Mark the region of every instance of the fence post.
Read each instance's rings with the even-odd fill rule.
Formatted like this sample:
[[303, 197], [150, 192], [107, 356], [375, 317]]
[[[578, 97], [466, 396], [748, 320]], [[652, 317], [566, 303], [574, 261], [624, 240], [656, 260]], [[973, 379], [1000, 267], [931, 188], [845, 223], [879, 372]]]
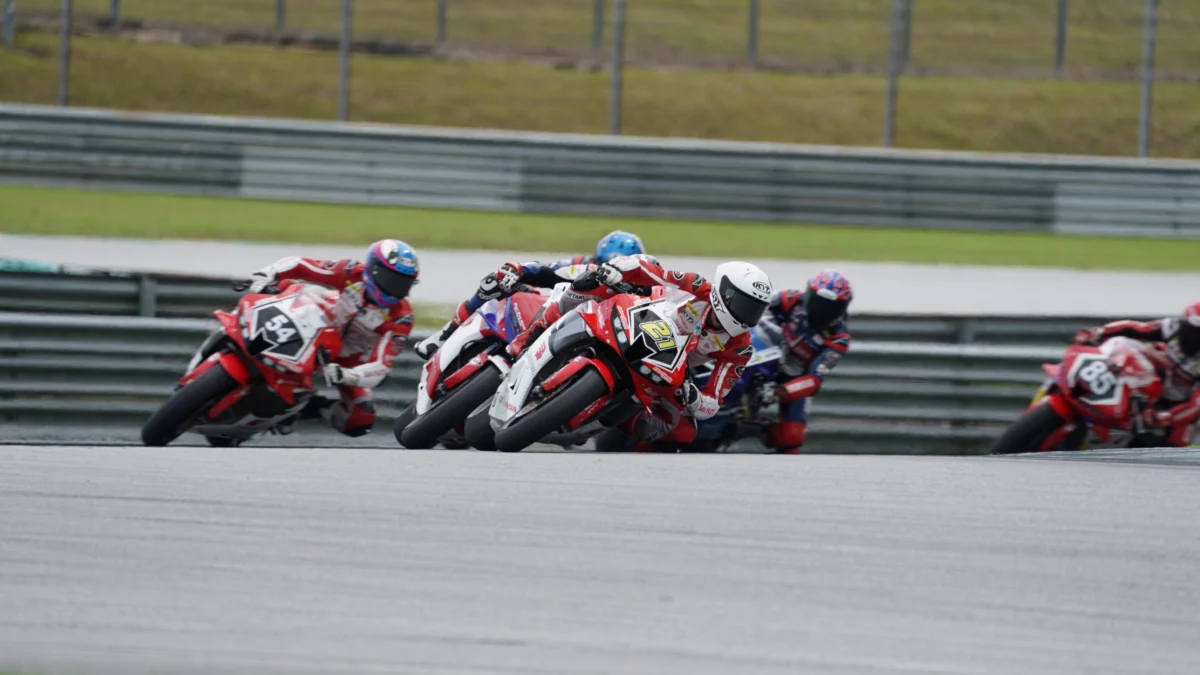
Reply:
[[913, 4], [913, 0], [905, 0], [901, 10], [901, 20], [899, 69], [901, 73], [908, 68], [910, 52]]
[[1058, 0], [1056, 43], [1055, 62], [1055, 76], [1061, 78], [1063, 73], [1065, 58], [1065, 50], [1066, 46], [1068, 6], [1069, 0]]
[[61, 21], [59, 74], [58, 91], [58, 106], [69, 106], [69, 90], [73, 7], [73, 0], [62, 0]]
[[599, 54], [603, 49], [604, 18], [605, 8], [605, 0], [593, 0], [593, 18], [592, 49], [593, 53]]
[[1147, 0], [1145, 11], [1145, 26], [1143, 50], [1143, 66], [1140, 109], [1138, 143], [1138, 155], [1143, 158], [1149, 155], [1153, 93], [1153, 87], [1155, 68], [1156, 18], [1159, 0]]
[[276, 0], [275, 23], [276, 38], [282, 37], [282, 36], [286, 29], [286, 0]]
[[3, 14], [3, 31], [3, 40], [6, 45], [11, 47], [14, 41], [15, 25], [16, 18], [15, 15], [15, 0], [5, 0]]
[[152, 317], [156, 316], [157, 285], [157, 280], [147, 275], [138, 277], [138, 315], [144, 317]]
[[758, 61], [758, 35], [759, 13], [759, 4], [758, 0], [749, 0], [748, 7], [747, 59], [750, 64], [757, 65]]
[[120, 20], [120, 0], [111, 0], [110, 9], [110, 27], [116, 28]]
[[339, 53], [339, 86], [337, 110], [337, 116], [340, 121], [347, 121], [349, 116], [350, 61], [351, 43], [351, 31], [353, 12], [353, 0], [342, 0], [342, 20]]
[[436, 35], [435, 42], [438, 46], [444, 44], [447, 38], [447, 6], [448, 0], [437, 0], [436, 23]]
[[893, 0], [890, 22], [888, 60], [887, 69], [887, 90], [885, 104], [883, 138], [883, 146], [892, 147], [894, 143], [894, 135], [896, 111], [896, 105], [898, 94], [898, 81], [901, 69], [904, 14], [909, 0]]
[[621, 134], [622, 115], [624, 36], [626, 0], [615, 0], [615, 6], [613, 32], [612, 68], [609, 108], [609, 133], [615, 135]]

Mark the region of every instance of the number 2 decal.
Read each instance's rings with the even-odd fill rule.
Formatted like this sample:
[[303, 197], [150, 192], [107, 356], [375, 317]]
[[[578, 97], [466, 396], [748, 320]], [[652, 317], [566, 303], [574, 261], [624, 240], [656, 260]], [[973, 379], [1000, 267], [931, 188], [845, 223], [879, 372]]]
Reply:
[[640, 324], [639, 328], [643, 331], [653, 340], [656, 347], [661, 350], [671, 349], [677, 345], [669, 326], [662, 320], [656, 320], [654, 321], [648, 321]]

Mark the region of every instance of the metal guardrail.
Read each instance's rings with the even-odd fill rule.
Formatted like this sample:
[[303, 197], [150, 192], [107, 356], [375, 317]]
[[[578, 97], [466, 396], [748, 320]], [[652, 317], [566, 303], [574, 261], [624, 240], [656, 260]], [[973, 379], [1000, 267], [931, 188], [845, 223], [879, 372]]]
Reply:
[[[197, 318], [210, 317], [213, 309], [234, 307], [238, 296], [226, 280], [164, 275], [127, 274], [8, 272], [0, 270], [0, 311], [114, 315], [152, 317]], [[1081, 327], [1104, 323], [1111, 319], [1096, 317], [986, 317], [857, 315], [851, 317], [851, 328], [856, 340], [956, 344], [980, 343], [1014, 345], [1062, 345]]]
[[898, 150], [400, 127], [379, 125], [136, 113], [0, 104], [0, 180], [20, 183], [117, 188], [277, 199], [518, 211], [712, 219], [1183, 237], [1200, 237], [1200, 162]]
[[[812, 404], [812, 431], [809, 449], [815, 452], [875, 452], [917, 454], [978, 454], [1027, 404], [1041, 378], [1039, 363], [1058, 359], [1061, 349], [1015, 346], [948, 345], [858, 341]], [[194, 351], [214, 322], [194, 319], [54, 315], [0, 311], [0, 421], [0, 439], [7, 425], [118, 427], [129, 431], [129, 437], [170, 393]], [[390, 418], [412, 400], [421, 361], [407, 352], [398, 361], [390, 378], [376, 391], [381, 420], [376, 431], [385, 442], [390, 436]], [[752, 451], [762, 448], [750, 443], [738, 449]]]

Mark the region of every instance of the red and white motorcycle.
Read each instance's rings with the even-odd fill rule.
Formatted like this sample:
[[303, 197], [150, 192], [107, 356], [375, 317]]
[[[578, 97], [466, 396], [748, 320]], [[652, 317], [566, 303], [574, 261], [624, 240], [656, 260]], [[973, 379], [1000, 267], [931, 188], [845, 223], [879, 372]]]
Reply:
[[142, 427], [142, 440], [146, 446], [166, 446], [188, 430], [205, 436], [211, 445], [222, 447], [236, 445], [273, 429], [297, 415], [315, 392], [314, 376], [341, 348], [341, 336], [335, 321], [338, 292], [316, 286], [295, 283], [279, 294], [251, 294], [241, 297], [235, 312], [214, 311], [220, 326], [198, 349], [174, 393]]
[[553, 434], [569, 434], [584, 440], [635, 415], [641, 409], [651, 410], [664, 399], [673, 399], [688, 376], [688, 357], [698, 343], [703, 316], [691, 303], [694, 296], [670, 287], [654, 287], [649, 297], [622, 293], [602, 302], [588, 301], [565, 315], [530, 344], [511, 368], [503, 367], [506, 376], [491, 401], [473, 412], [465, 424], [468, 442], [479, 448], [490, 446], [502, 451], [517, 452]]
[[1040, 451], [1130, 447], [1140, 445], [1160, 445], [1161, 441], [1145, 440], [1156, 435], [1144, 427], [1142, 412], [1156, 403], [1162, 394], [1163, 382], [1149, 352], [1153, 346], [1123, 337], [1115, 337], [1097, 347], [1076, 345], [1067, 348], [1060, 363], [1042, 365], [1047, 378], [1027, 409], [992, 445], [991, 454], [1008, 454]]

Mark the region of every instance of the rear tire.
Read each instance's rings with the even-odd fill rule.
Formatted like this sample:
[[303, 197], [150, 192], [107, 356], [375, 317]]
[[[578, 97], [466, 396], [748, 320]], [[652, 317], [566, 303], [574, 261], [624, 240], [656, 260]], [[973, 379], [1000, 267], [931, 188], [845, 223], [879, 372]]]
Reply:
[[518, 452], [533, 444], [567, 423], [575, 416], [609, 391], [608, 385], [598, 371], [589, 368], [580, 378], [566, 385], [566, 389], [553, 395], [550, 399], [522, 417], [515, 420], [508, 426], [498, 431], [495, 436], [495, 447], [502, 452]]
[[1007, 428], [991, 447], [990, 454], [1013, 454], [1039, 451], [1041, 445], [1050, 434], [1062, 427], [1066, 421], [1048, 404], [1040, 404], [1028, 410]]
[[155, 447], [166, 446], [195, 424], [199, 417], [223, 397], [231, 392], [238, 386], [238, 382], [219, 365], [214, 365], [195, 379], [176, 391], [172, 395], [149, 419], [142, 428], [142, 441], [146, 446]]
[[416, 416], [416, 404], [414, 403], [406, 408], [394, 419], [393, 428], [394, 436], [398, 444], [403, 445], [401, 438], [403, 432]]
[[407, 448], [432, 448], [442, 436], [460, 424], [480, 405], [494, 396], [501, 383], [502, 377], [498, 369], [493, 364], [487, 364], [468, 380], [457, 388], [446, 393], [440, 400], [436, 401], [426, 413], [412, 420], [403, 431], [401, 435], [401, 444]]
[[479, 408], [471, 413], [464, 424], [464, 435], [467, 443], [478, 450], [489, 451], [495, 451], [495, 432], [491, 425], [489, 413], [489, 406], [482, 403]]

